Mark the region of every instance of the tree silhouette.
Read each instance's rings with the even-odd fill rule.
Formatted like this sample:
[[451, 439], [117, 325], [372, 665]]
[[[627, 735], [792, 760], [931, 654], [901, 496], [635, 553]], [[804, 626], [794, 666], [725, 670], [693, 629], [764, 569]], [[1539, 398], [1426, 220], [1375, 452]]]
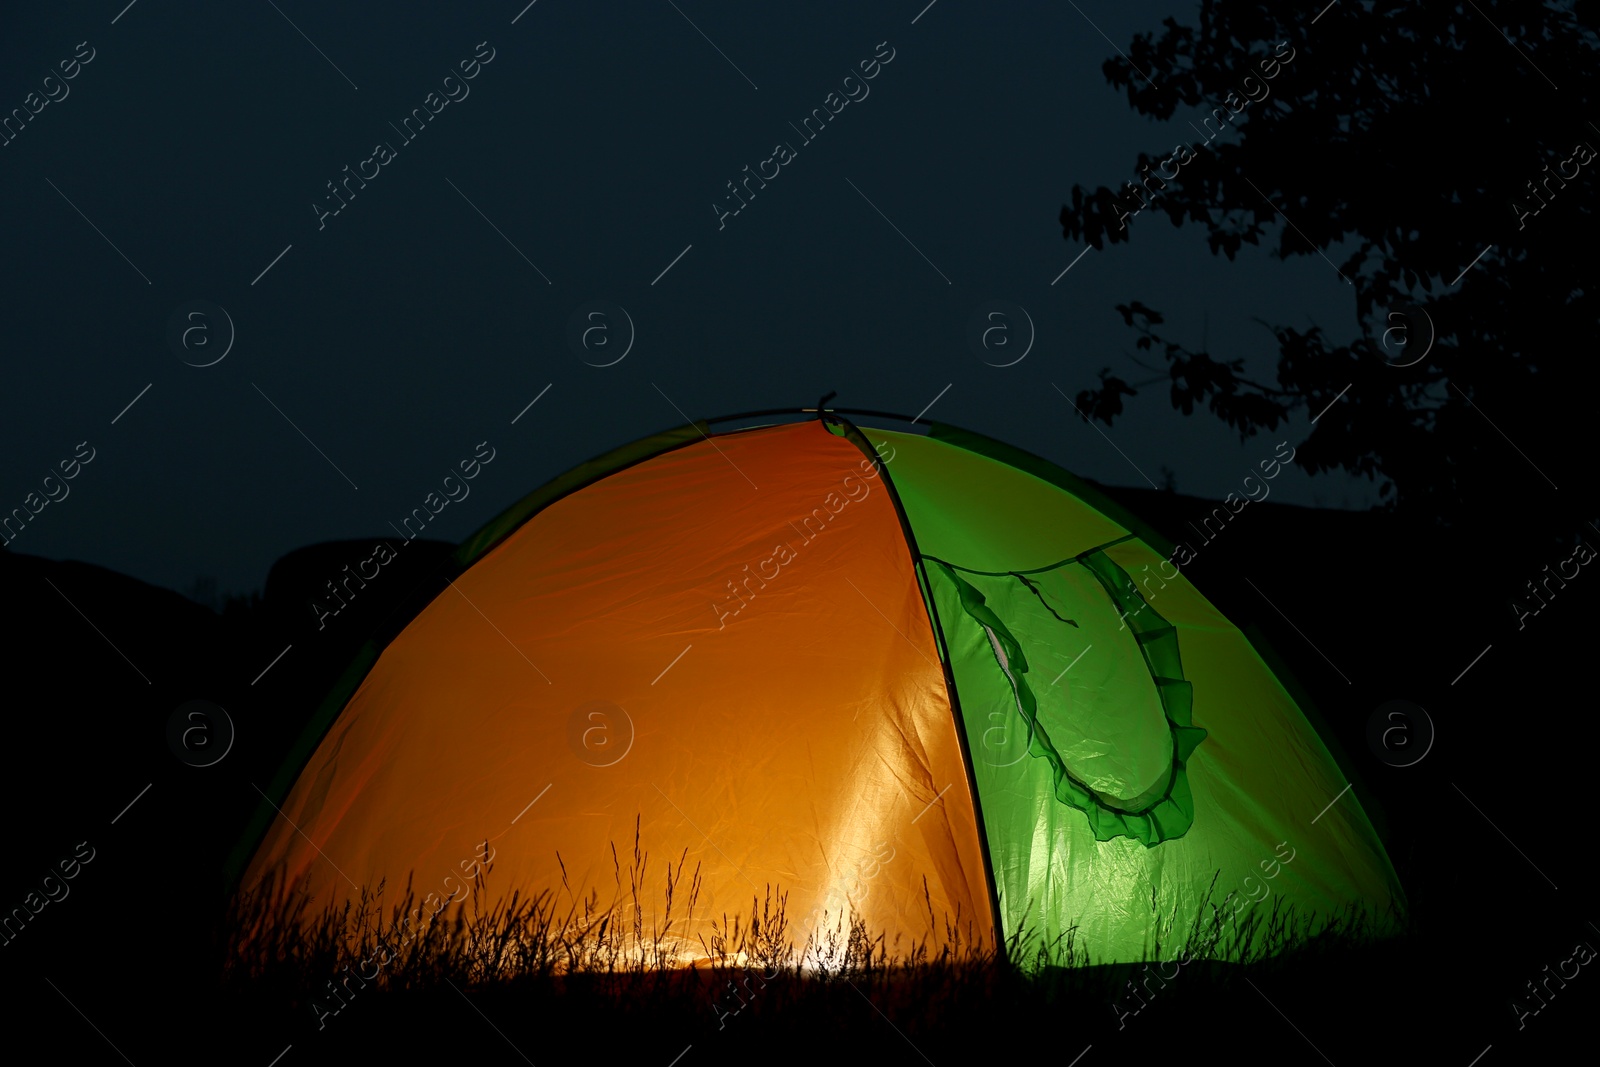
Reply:
[[[1118, 307], [1138, 346], [1164, 357], [1172, 404], [1187, 413], [1203, 405], [1245, 437], [1278, 427], [1301, 409], [1317, 418], [1294, 461], [1311, 473], [1340, 469], [1375, 479], [1385, 505], [1455, 526], [1478, 521], [1497, 507], [1546, 513], [1542, 536], [1593, 534], [1577, 519], [1594, 518], [1590, 447], [1573, 448], [1550, 431], [1589, 425], [1597, 418], [1590, 366], [1600, 348], [1596, 203], [1600, 110], [1592, 106], [1600, 57], [1600, 4], [1479, 1], [1435, 5], [1376, 0], [1285, 6], [1232, 0], [1204, 0], [1194, 27], [1167, 18], [1161, 35], [1141, 34], [1102, 68], [1137, 111], [1159, 120], [1198, 107], [1196, 137], [1157, 155], [1141, 153], [1119, 187], [1074, 188], [1060, 215], [1065, 239], [1099, 248], [1130, 239], [1156, 215], [1208, 228], [1210, 250], [1233, 259], [1244, 245], [1270, 242], [1277, 257], [1320, 256], [1352, 287], [1359, 337], [1340, 344], [1320, 327], [1269, 326], [1279, 347], [1275, 378], [1247, 374], [1244, 360], [1188, 347], [1164, 334], [1162, 314], [1135, 299]], [[1077, 398], [1082, 413], [1110, 425], [1140, 388], [1108, 367]]]

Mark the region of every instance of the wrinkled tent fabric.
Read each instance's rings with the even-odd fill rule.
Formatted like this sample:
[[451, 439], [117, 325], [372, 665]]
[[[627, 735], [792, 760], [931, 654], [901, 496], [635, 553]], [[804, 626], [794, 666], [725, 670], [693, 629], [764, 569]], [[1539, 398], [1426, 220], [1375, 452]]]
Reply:
[[[1378, 930], [1391, 929], [1404, 898], [1383, 846], [1327, 748], [1247, 639], [1150, 545], [1058, 485], [960, 445], [1006, 450], [957, 431], [940, 441], [942, 426], [928, 437], [868, 429], [865, 433], [883, 453], [928, 568], [969, 740], [1006, 937], [1024, 928], [1047, 943], [1069, 931], [1098, 963], [1154, 957], [1154, 914], [1177, 918], [1178, 940], [1207, 900], [1233, 908], [1270, 893], [1307, 920], [1325, 920], [1352, 906], [1365, 908]], [[1036, 692], [1045, 735], [1092, 796], [1079, 800], [1062, 797], [1057, 769], [1030, 734], [1017, 705], [1021, 684]], [[974, 584], [1017, 639], [1028, 663], [1003, 663], [957, 586]], [[1162, 689], [1178, 695], [1179, 714], [1162, 714]], [[1148, 807], [1158, 824], [1116, 814]], [[1234, 943], [1225, 939], [1211, 954], [1226, 958]], [[1173, 958], [1181, 945], [1163, 944], [1161, 958]], [[1038, 470], [1068, 485], [1066, 472]]]
[[[631, 466], [550, 504], [476, 562], [383, 652], [303, 771], [253, 863], [247, 883], [277, 864], [319, 902], [349, 898], [355, 885], [402, 885], [413, 870], [419, 887], [432, 892], [487, 840], [495, 855], [495, 887], [537, 891], [563, 885], [613, 895], [613, 844], [626, 855], [636, 830], [657, 864], [684, 854], [704, 879], [696, 915], [674, 932], [693, 956], [713, 914], [743, 912], [769, 883], [789, 891], [788, 913], [797, 919], [842, 888], [873, 930], [926, 934], [925, 877], [936, 913], [973, 922], [980, 943], [993, 937], [989, 896], [965, 767], [940, 663], [898, 516], [880, 480], [863, 476], [860, 448], [812, 423], [705, 439]], [[788, 562], [760, 565], [790, 545]], [[743, 609], [721, 620], [714, 604]]]
[[771, 885], [785, 890], [797, 948], [842, 901], [890, 943], [943, 942], [948, 921], [976, 947], [1073, 934], [1097, 963], [1155, 956], [1153, 910], [1193, 922], [1210, 887], [1243, 895], [1276, 864], [1271, 889], [1309, 919], [1357, 905], [1386, 922], [1404, 901], [1386, 853], [1352, 793], [1343, 774], [1294, 701], [1240, 632], [1180, 576], [1148, 581], [1161, 557], [1070, 475], [975, 435], [937, 426], [932, 437], [855, 428], [833, 418], [705, 436], [693, 427], [626, 446], [533, 493], [462, 546], [467, 569], [378, 655], [352, 668], [353, 691], [331, 713], [243, 873], [245, 890], [281, 876], [323, 908], [385, 881], [446, 894], [486, 840], [496, 854], [492, 893], [558, 888], [612, 895], [614, 856], [638, 837], [654, 858], [686, 858], [704, 882], [698, 908], [673, 929], [685, 963], [703, 956], [713, 917], [742, 912]]

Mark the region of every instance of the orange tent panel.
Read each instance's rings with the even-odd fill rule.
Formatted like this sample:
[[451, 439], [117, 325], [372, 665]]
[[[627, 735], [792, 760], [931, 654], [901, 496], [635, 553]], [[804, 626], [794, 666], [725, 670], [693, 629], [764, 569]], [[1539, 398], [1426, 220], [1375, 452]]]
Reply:
[[[550, 504], [483, 557], [421, 613], [383, 653], [303, 770], [245, 875], [246, 889], [276, 871], [309, 892], [317, 909], [388, 880], [390, 894], [413, 873], [418, 893], [451, 894], [487, 839], [494, 858], [491, 894], [561, 888], [564, 874], [579, 897], [596, 888], [603, 908], [615, 896], [612, 844], [627, 867], [636, 823], [647, 852], [645, 928], [661, 907], [662, 863], [685, 852], [704, 880], [699, 906], [687, 924], [674, 925], [686, 960], [699, 955], [713, 915], [744, 913], [769, 884], [787, 891], [791, 937], [798, 946], [820, 921], [813, 909], [851, 904], [875, 933], [943, 943], [945, 921], [959, 915], [979, 948], [993, 946], [994, 930], [974, 805], [944, 676], [907, 543], [889, 492], [856, 445], [811, 422], [703, 439], [624, 469]], [[938, 922], [930, 928], [924, 881]]]

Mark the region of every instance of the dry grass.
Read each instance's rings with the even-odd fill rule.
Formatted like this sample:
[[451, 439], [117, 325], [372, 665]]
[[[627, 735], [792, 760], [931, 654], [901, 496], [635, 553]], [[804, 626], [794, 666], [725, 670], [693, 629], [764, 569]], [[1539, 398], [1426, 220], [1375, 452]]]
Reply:
[[386, 899], [386, 885], [308, 919], [306, 900], [278, 882], [235, 902], [225, 931], [224, 990], [252, 1000], [310, 1009], [320, 1025], [371, 989], [412, 997], [440, 988], [537, 991], [549, 1003], [579, 998], [636, 1013], [688, 1013], [721, 1031], [748, 1008], [753, 1015], [832, 1016], [862, 1001], [916, 1033], [960, 1013], [1033, 1010], [1070, 1000], [1075, 1011], [1107, 1017], [1112, 1000], [1139, 985], [1163, 988], [1176, 977], [1175, 954], [1189, 974], [1207, 973], [1212, 987], [1228, 985], [1247, 969], [1342, 953], [1372, 940], [1372, 926], [1355, 911], [1316, 924], [1273, 900], [1232, 921], [1207, 893], [1193, 915], [1155, 913], [1145, 964], [1096, 965], [1071, 929], [1047, 941], [1025, 927], [998, 952], [978, 946], [970, 917], [937, 915], [924, 885], [929, 935], [906, 945], [872, 933], [858, 915], [828, 916], [823, 931], [797, 942], [788, 917], [788, 893], [771, 885], [742, 912], [719, 915], [690, 942], [685, 917], [697, 907], [702, 886], [699, 868], [687, 869], [685, 853], [653, 875], [637, 829], [627, 866], [613, 847], [614, 885], [608, 902], [597, 889], [575, 892], [564, 875], [559, 889], [490, 896], [493, 863], [482, 865], [466, 896], [431, 917], [421, 916], [411, 882], [395, 899]]

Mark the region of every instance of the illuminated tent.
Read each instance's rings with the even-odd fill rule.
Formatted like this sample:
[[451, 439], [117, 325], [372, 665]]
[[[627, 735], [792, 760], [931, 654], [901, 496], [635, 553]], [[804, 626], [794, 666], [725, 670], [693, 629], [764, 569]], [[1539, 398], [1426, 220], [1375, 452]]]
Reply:
[[712, 914], [741, 912], [770, 885], [784, 889], [796, 945], [844, 906], [902, 948], [957, 921], [980, 948], [1019, 934], [1050, 941], [1069, 928], [1098, 963], [1153, 955], [1155, 914], [1192, 923], [1206, 899], [1232, 909], [1270, 893], [1310, 920], [1356, 906], [1391, 927], [1404, 901], [1381, 841], [1324, 742], [1252, 645], [1098, 492], [1056, 466], [987, 438], [936, 423], [924, 434], [860, 428], [831, 411], [813, 419], [713, 434], [705, 421], [642, 440], [591, 461], [524, 498], [459, 547], [460, 575], [386, 646], [361, 660], [321, 710], [246, 843], [245, 889], [279, 875], [322, 907], [381, 881], [449, 895], [489, 844], [498, 891], [613, 887], [613, 843], [626, 855], [637, 832], [647, 850], [701, 868], [703, 905], [677, 932], [692, 960]]

